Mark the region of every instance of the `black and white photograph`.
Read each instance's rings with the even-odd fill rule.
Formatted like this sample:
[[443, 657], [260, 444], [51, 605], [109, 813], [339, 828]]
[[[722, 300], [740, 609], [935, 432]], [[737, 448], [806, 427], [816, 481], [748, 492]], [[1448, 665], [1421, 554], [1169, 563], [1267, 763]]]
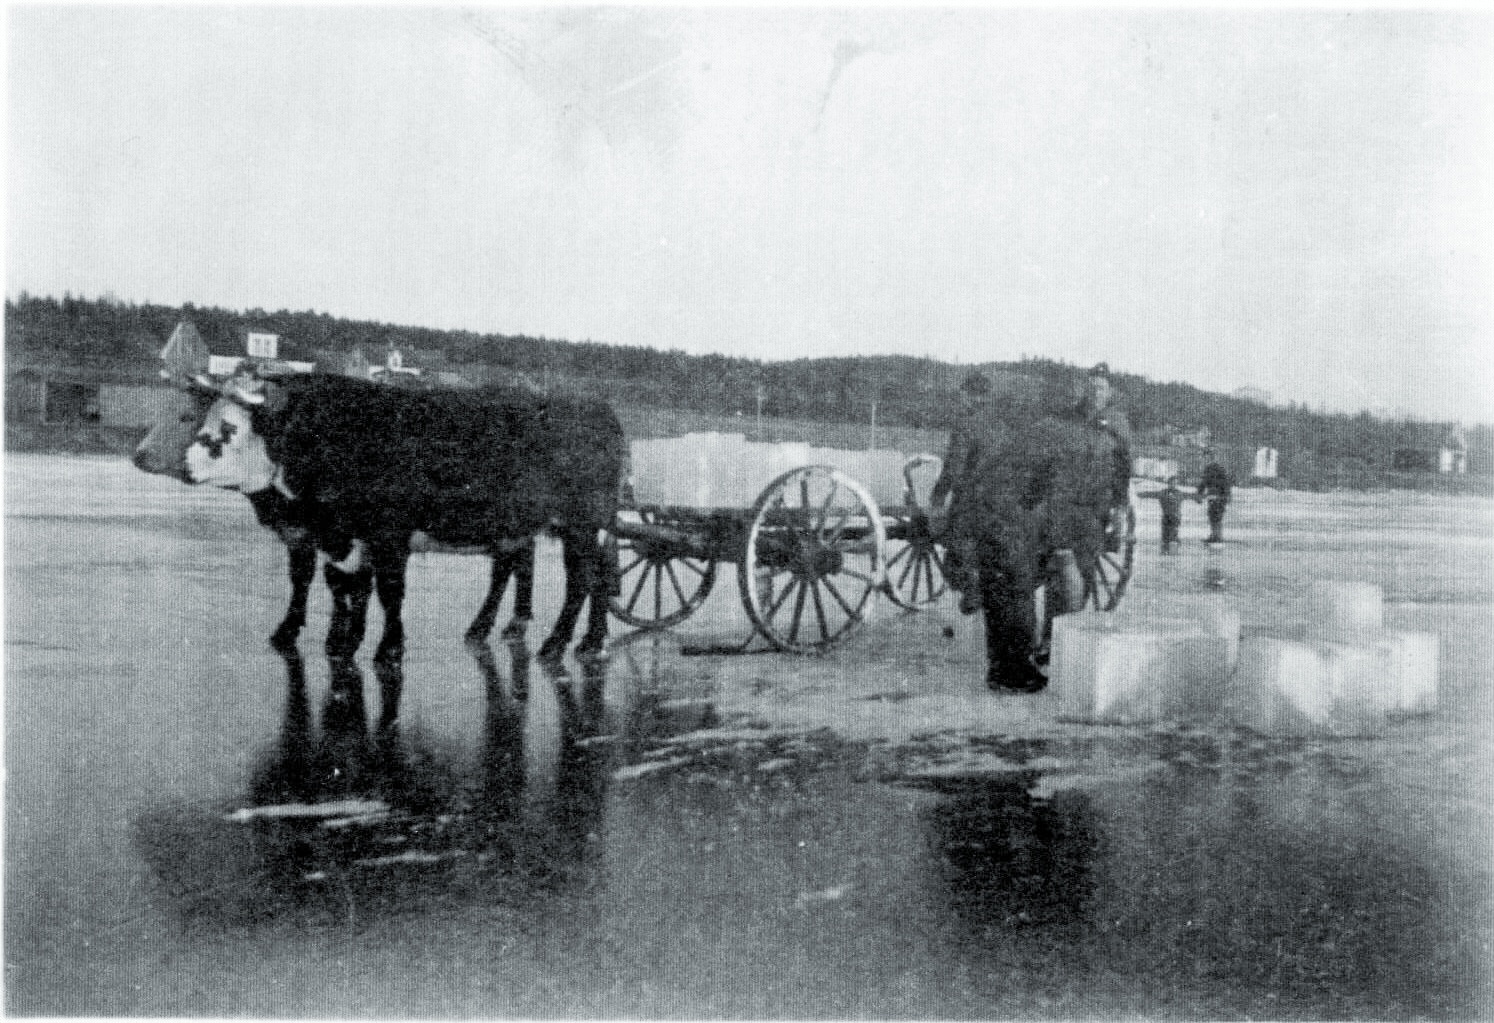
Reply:
[[1489, 1020], [1494, 1004], [1494, 18], [1472, 6], [1208, 6], [10, 3], [6, 26], [3, 1014], [11, 1018], [749, 1020]]

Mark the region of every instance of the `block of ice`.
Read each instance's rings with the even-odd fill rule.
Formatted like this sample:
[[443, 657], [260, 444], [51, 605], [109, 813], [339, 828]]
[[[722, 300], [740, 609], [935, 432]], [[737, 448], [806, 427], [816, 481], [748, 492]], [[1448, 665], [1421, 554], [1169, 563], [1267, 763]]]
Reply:
[[1363, 642], [1378, 636], [1383, 631], [1383, 600], [1381, 587], [1370, 583], [1329, 580], [1314, 580], [1309, 584], [1305, 620], [1308, 640], [1323, 640], [1335, 642]]
[[1199, 621], [1182, 618], [1130, 619], [1090, 612], [1059, 616], [1054, 623], [1049, 689], [1058, 697], [1058, 715], [1061, 719], [1099, 723], [1130, 724], [1212, 715], [1221, 705], [1226, 683], [1227, 641]]
[[1230, 607], [1223, 598], [1213, 596], [1204, 598], [1200, 611], [1200, 620], [1210, 633], [1223, 639], [1226, 646], [1226, 671], [1233, 672], [1237, 666], [1241, 631], [1241, 617], [1238, 611]]
[[1389, 631], [1378, 644], [1387, 661], [1387, 674], [1384, 693], [1389, 709], [1406, 713], [1423, 713], [1435, 710], [1438, 699], [1439, 659], [1440, 640], [1437, 633]]
[[814, 447], [801, 442], [767, 443], [748, 442], [743, 434], [693, 433], [682, 437], [633, 441], [631, 447], [633, 493], [638, 503], [726, 508], [750, 508], [768, 485], [785, 471], [808, 464], [821, 464], [839, 468], [866, 486], [880, 504], [902, 504], [904, 454], [892, 450], [852, 451]]
[[1258, 635], [1241, 641], [1238, 667], [1233, 677], [1228, 707], [1239, 724], [1268, 735], [1370, 736], [1382, 731], [1390, 701], [1386, 695], [1392, 688], [1388, 649], [1379, 643], [1354, 644], [1315, 640], [1304, 642]]

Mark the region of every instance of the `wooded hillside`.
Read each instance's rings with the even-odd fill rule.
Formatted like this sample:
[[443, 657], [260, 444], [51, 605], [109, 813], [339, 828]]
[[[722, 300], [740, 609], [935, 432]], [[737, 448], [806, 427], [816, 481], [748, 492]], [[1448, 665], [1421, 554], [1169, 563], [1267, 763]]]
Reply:
[[[7, 372], [32, 366], [152, 378], [158, 353], [177, 322], [188, 318], [215, 349], [226, 351], [245, 328], [276, 333], [308, 350], [346, 354], [356, 346], [373, 355], [391, 346], [432, 354], [448, 368], [479, 378], [486, 369], [524, 375], [542, 386], [563, 386], [598, 394], [618, 403], [756, 420], [756, 416], [853, 424], [946, 430], [958, 405], [959, 383], [976, 367], [996, 378], [1021, 373], [1060, 387], [1084, 369], [1044, 358], [969, 366], [910, 356], [804, 359], [777, 362], [538, 337], [450, 331], [334, 318], [324, 313], [169, 306], [21, 295], [5, 305]], [[1170, 432], [1207, 428], [1215, 444], [1245, 451], [1268, 445], [1282, 452], [1283, 481], [1294, 486], [1426, 485], [1425, 473], [1405, 472], [1405, 451], [1433, 452], [1447, 440], [1449, 424], [1319, 412], [1296, 406], [1270, 407], [1251, 400], [1207, 392], [1183, 383], [1161, 383], [1123, 372], [1113, 362], [1114, 378], [1139, 439], [1165, 442]], [[1465, 427], [1469, 475], [1494, 476], [1494, 428], [1482, 425]]]

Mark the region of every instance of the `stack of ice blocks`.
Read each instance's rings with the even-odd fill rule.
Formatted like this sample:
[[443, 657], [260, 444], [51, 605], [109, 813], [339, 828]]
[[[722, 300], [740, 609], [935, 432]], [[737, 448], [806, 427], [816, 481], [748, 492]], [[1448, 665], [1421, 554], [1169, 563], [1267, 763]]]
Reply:
[[1230, 711], [1239, 723], [1263, 733], [1349, 736], [1378, 734], [1392, 713], [1420, 713], [1436, 708], [1440, 646], [1437, 634], [1384, 629], [1381, 588], [1369, 583], [1315, 581], [1310, 585], [1305, 608], [1305, 639], [1299, 640], [1260, 636], [1243, 639], [1230, 699]]
[[1210, 718], [1225, 714], [1236, 723], [1270, 735], [1376, 735], [1392, 714], [1431, 711], [1437, 702], [1439, 640], [1436, 634], [1384, 629], [1381, 589], [1371, 584], [1315, 580], [1309, 587], [1304, 613], [1305, 639], [1240, 635], [1240, 616], [1214, 597], [1164, 615], [1081, 613], [1061, 616], [1054, 621], [1050, 684], [1060, 719], [1095, 723], [1130, 724]]

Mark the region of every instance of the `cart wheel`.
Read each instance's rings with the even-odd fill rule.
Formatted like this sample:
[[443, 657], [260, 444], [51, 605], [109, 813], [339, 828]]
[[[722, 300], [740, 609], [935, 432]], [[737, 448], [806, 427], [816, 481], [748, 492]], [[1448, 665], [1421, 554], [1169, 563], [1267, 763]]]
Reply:
[[[888, 557], [886, 567], [889, 597], [898, 605], [908, 610], [919, 610], [938, 601], [947, 590], [943, 550], [934, 542], [927, 512], [915, 507], [906, 519], [899, 519], [894, 528], [894, 535], [903, 541], [902, 547]], [[896, 540], [888, 548], [896, 546]]]
[[[628, 625], [647, 630], [663, 629], [685, 620], [704, 602], [714, 583], [716, 568], [714, 561], [679, 553], [678, 549], [660, 541], [627, 537], [617, 537], [620, 589], [610, 602], [612, 613]], [[644, 524], [657, 522], [658, 516], [653, 509], [640, 509], [636, 513]]]
[[[1133, 572], [1136, 541], [1136, 507], [1132, 502], [1106, 527], [1105, 548], [1098, 557], [1093, 581], [1085, 579], [1081, 609], [1107, 612], [1114, 611], [1121, 601]], [[1034, 650], [1035, 660], [1045, 668], [1050, 657], [1053, 616], [1048, 598], [1050, 587], [1061, 585], [1056, 579], [1039, 587], [1035, 595], [1038, 630]]]
[[875, 502], [861, 485], [841, 471], [825, 466], [804, 466], [781, 475], [764, 490], [753, 507], [738, 575], [743, 604], [755, 627], [780, 651], [809, 652], [842, 640], [863, 621], [870, 597], [884, 585], [885, 526]]
[[1120, 514], [1114, 517], [1106, 532], [1106, 547], [1099, 557], [1093, 586], [1087, 585], [1083, 607], [1087, 610], [1112, 611], [1118, 606], [1125, 592], [1134, 569], [1134, 556], [1136, 544], [1136, 509], [1134, 504], [1128, 503]]

